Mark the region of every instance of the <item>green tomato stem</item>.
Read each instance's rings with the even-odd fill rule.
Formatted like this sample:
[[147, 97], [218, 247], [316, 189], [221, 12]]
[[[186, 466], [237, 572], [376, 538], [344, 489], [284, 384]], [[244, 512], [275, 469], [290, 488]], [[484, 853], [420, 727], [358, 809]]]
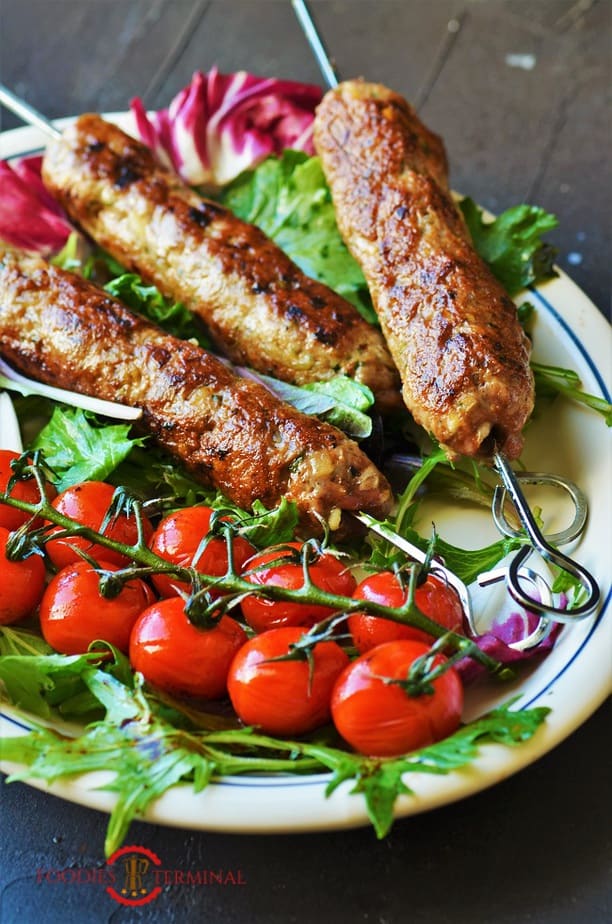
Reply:
[[[73, 535], [83, 537], [96, 544], [116, 552], [135, 562], [148, 573], [174, 574], [178, 579], [205, 589], [198, 592], [204, 595], [207, 586], [214, 586], [215, 590], [231, 594], [259, 595], [271, 600], [279, 600], [328, 607], [333, 610], [347, 614], [359, 612], [381, 617], [403, 624], [410, 625], [436, 638], [445, 634], [448, 648], [478, 661], [493, 674], [504, 676], [503, 666], [480, 649], [472, 640], [448, 630], [422, 613], [414, 603], [410, 592], [406, 603], [396, 608], [365, 600], [361, 600], [330, 593], [314, 585], [310, 578], [301, 588], [291, 589], [270, 585], [254, 585], [236, 573], [230, 556], [227, 574], [221, 577], [202, 573], [191, 567], [182, 567], [171, 563], [155, 554], [141, 541], [132, 546], [119, 542], [75, 521], [56, 510], [46, 498], [43, 485], [40, 501], [36, 504], [10, 497], [6, 492], [0, 493], [0, 501], [36, 517], [40, 517], [68, 531]], [[127, 569], [123, 572], [126, 580], [137, 575], [138, 569]], [[192, 621], [198, 625], [198, 612], [188, 605]], [[209, 601], [205, 610], [215, 609]], [[210, 628], [210, 613], [205, 612], [204, 621], [208, 616]], [[45, 541], [55, 538], [51, 533]]]

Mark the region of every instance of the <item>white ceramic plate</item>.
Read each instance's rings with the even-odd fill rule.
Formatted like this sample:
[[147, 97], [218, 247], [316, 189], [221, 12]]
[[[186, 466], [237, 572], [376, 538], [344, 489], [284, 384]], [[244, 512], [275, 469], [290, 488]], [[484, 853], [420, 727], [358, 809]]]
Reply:
[[[512, 749], [489, 744], [467, 769], [443, 777], [412, 773], [409, 782], [416, 795], [398, 798], [395, 814], [399, 817], [426, 811], [476, 793], [511, 775], [546, 753], [580, 726], [604, 700], [611, 690], [610, 547], [610, 527], [612, 479], [610, 436], [600, 416], [587, 409], [558, 401], [529, 427], [523, 459], [528, 470], [548, 471], [568, 476], [585, 490], [590, 504], [589, 522], [583, 536], [570, 552], [595, 574], [603, 593], [600, 613], [563, 631], [552, 653], [536, 667], [525, 672], [512, 688], [492, 688], [468, 697], [466, 718], [472, 718], [520, 691], [520, 707], [544, 705], [553, 709], [547, 721], [530, 742]], [[343, 784], [329, 799], [324, 796], [327, 774], [305, 777], [223, 778], [196, 796], [187, 785], [176, 786], [159, 799], [147, 813], [147, 820], [176, 827], [241, 832], [309, 831], [357, 826], [368, 823], [363, 797], [350, 794], [351, 783]], [[612, 339], [609, 325], [597, 309], [564, 274], [528, 295], [538, 311], [534, 331], [534, 355], [538, 361], [574, 368], [582, 378], [584, 390], [609, 398]], [[466, 514], [463, 509], [438, 507], [425, 513], [427, 521], [434, 515], [438, 531], [449, 540], [476, 547], [497, 537], [495, 528], [487, 512]], [[32, 784], [76, 803], [107, 811], [113, 806], [114, 796], [96, 790], [110, 775], [97, 773], [51, 785], [36, 782]], [[45, 138], [35, 129], [23, 128], [0, 135], [0, 158], [37, 152]], [[28, 718], [4, 706], [0, 718], [1, 735], [19, 735], [28, 729]], [[558, 529], [556, 503], [548, 495], [542, 498], [550, 530]], [[129, 130], [131, 117], [121, 114], [109, 116]]]

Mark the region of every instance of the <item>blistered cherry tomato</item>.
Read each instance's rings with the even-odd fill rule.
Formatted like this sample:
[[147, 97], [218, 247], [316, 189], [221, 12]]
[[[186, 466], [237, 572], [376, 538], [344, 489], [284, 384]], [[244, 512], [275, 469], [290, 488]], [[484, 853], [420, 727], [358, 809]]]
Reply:
[[[111, 484], [95, 481], [87, 481], [70, 487], [58, 495], [52, 504], [58, 511], [68, 517], [99, 532], [108, 509], [115, 489]], [[82, 559], [71, 546], [80, 548], [97, 561], [101, 559], [112, 564], [123, 565], [130, 560], [122, 554], [93, 543], [82, 537], [71, 536], [64, 539], [51, 540], [46, 546], [46, 550], [54, 564], [59, 570]], [[103, 534], [109, 538], [128, 545], [133, 545], [137, 539], [137, 526], [135, 516], [120, 515], [105, 527]], [[143, 517], [145, 539], [148, 540], [153, 531], [150, 522]]]
[[[362, 653], [388, 641], [407, 639], [418, 640], [428, 644], [434, 640], [430, 635], [416, 628], [376, 616], [361, 614], [352, 614], [348, 620], [348, 627], [358, 650]], [[448, 630], [461, 631], [463, 619], [463, 609], [456, 592], [441, 580], [429, 574], [424, 582], [417, 587], [415, 594], [415, 604], [427, 616]], [[391, 572], [379, 572], [364, 579], [357, 587], [353, 595], [356, 598], [395, 608], [402, 606], [407, 600], [407, 588], [403, 587], [397, 575]]]
[[[150, 542], [151, 549], [159, 556], [171, 562], [185, 567], [192, 566], [202, 573], [221, 577], [226, 573], [228, 564], [227, 545], [224, 538], [212, 538], [201, 553], [197, 554], [203, 539], [209, 531], [213, 509], [203, 506], [197, 506], [182, 509], [171, 514], [161, 521]], [[152, 578], [157, 590], [163, 596], [175, 596], [179, 590], [188, 591], [189, 587], [187, 583], [179, 581], [172, 576], [157, 574]], [[240, 536], [232, 537], [233, 560], [236, 570], [240, 572], [244, 564], [253, 554], [255, 550], [249, 542]]]
[[289, 654], [290, 646], [304, 634], [299, 627], [285, 627], [270, 630], [252, 638], [240, 650], [233, 660], [228, 677], [228, 692], [236, 713], [245, 724], [256, 726], [265, 733], [283, 736], [301, 735], [327, 722], [330, 717], [330, 697], [335, 681], [348, 663], [348, 655], [333, 641], [317, 643], [313, 650], [314, 666], [311, 674], [308, 662], [301, 660], [276, 661], [272, 659]]
[[23, 560], [17, 561], [9, 561], [6, 556], [6, 547], [9, 536], [9, 530], [0, 526], [0, 625], [7, 625], [25, 618], [34, 611], [43, 594], [45, 579], [45, 568], [42, 558], [37, 555], [33, 555]]
[[133, 628], [129, 648], [130, 661], [134, 669], [142, 673], [148, 682], [171, 694], [209, 699], [219, 699], [225, 695], [228, 671], [234, 655], [247, 640], [246, 633], [234, 619], [224, 615], [215, 627], [208, 629], [198, 628], [190, 622], [185, 612], [183, 599], [175, 596], [153, 604], [141, 614]]
[[[154, 598], [153, 592], [141, 579], [134, 579], [127, 582], [118, 595], [109, 598], [101, 596], [99, 588], [99, 575], [89, 563], [81, 560], [60, 571], [51, 581], [45, 591], [40, 606], [40, 624], [43, 637], [55, 650], [65, 654], [76, 654], [85, 652], [94, 640], [105, 640], [124, 652], [128, 652], [130, 633], [137, 618], [150, 604]], [[118, 566], [108, 562], [99, 561], [100, 567], [111, 572], [119, 570]]]
[[[12, 531], [18, 528], [30, 518], [29, 514], [0, 502], [0, 526]], [[24, 481], [17, 481], [10, 493], [10, 497], [34, 504], [38, 503], [40, 496], [36, 481], [32, 478]], [[19, 453], [8, 450], [0, 450], [0, 492], [6, 492], [8, 483], [14, 473], [10, 463], [19, 458]], [[50, 499], [55, 497], [57, 492], [52, 485], [46, 484], [46, 495]], [[38, 519], [33, 525], [39, 525]]]
[[[257, 632], [285, 626], [297, 626], [310, 627], [334, 612], [330, 608], [316, 605], [267, 600], [262, 597], [250, 596], [242, 600], [241, 608], [246, 621]], [[294, 590], [303, 587], [303, 570], [300, 562], [295, 560], [291, 551], [271, 549], [257, 555], [247, 562], [244, 576], [251, 584], [263, 586], [270, 585]], [[316, 586], [330, 593], [345, 596], [351, 596], [356, 586], [356, 582], [344, 563], [331, 554], [323, 553], [309, 567], [311, 578]], [[284, 557], [288, 559], [287, 563], [265, 565]], [[299, 551], [301, 547], [299, 543], [289, 543], [289, 547]]]
[[[412, 696], [400, 685], [388, 680], [406, 680], [411, 666], [415, 660], [430, 651], [428, 646], [418, 641], [400, 640], [383, 644], [367, 652], [351, 663], [340, 676], [332, 692], [331, 707], [333, 721], [340, 735], [357, 751], [368, 756], [383, 757], [397, 756], [433, 743], [452, 734], [459, 725], [463, 704], [463, 689], [458, 674], [451, 668], [433, 681], [434, 693]], [[434, 665], [442, 664], [443, 656], [435, 656]]]

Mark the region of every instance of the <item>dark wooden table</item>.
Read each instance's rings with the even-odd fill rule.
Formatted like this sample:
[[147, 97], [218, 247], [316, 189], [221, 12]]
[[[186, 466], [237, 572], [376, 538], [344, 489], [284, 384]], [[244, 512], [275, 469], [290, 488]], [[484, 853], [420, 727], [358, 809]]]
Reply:
[[[245, 886], [172, 887], [143, 909], [121, 908], [99, 887], [36, 883], [36, 871], [102, 867], [106, 817], [18, 784], [2, 787], [2, 924], [158, 921], [254, 922], [334, 922], [452, 924], [602, 924], [612, 919], [610, 896], [610, 715], [605, 706], [566, 742], [526, 771], [464, 802], [400, 822], [382, 844], [367, 830], [286, 836], [244, 836], [188, 832], [138, 823], [132, 827], [128, 840], [159, 853], [167, 869], [216, 868], [240, 872]], [[495, 212], [522, 201], [536, 202], [559, 215], [560, 229], [550, 236], [559, 249], [558, 261], [605, 313], [609, 294], [610, 136], [605, 104], [610, 74], [610, 0], [350, 0], [313, 3], [319, 25], [343, 75], [377, 79], [406, 94], [448, 143], [453, 185]], [[152, 108], [164, 106], [196, 69], [249, 70], [259, 74], [317, 82], [321, 79], [286, 0], [1, 0], [0, 64], [2, 80], [51, 117], [124, 108], [136, 93]], [[2, 129], [16, 126], [15, 118], [2, 112]]]

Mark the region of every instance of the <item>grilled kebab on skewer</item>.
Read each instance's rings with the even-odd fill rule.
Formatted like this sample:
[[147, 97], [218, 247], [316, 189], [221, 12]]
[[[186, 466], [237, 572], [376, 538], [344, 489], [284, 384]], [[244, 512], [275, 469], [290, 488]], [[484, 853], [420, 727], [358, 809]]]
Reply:
[[85, 114], [48, 146], [43, 165], [43, 181], [70, 216], [121, 264], [156, 285], [163, 294], [181, 302], [204, 321], [216, 346], [234, 362], [299, 385], [344, 374], [372, 388], [380, 411], [401, 406], [399, 377], [380, 331], [368, 324], [351, 304], [319, 282], [306, 276], [264, 233], [217, 204], [201, 198], [174, 173], [157, 163], [150, 149], [96, 115]]
[[383, 86], [354, 79], [327, 93], [316, 113], [314, 139], [332, 193], [338, 224], [345, 242], [363, 269], [387, 343], [402, 378], [404, 400], [413, 417], [445, 447], [449, 455], [488, 456], [494, 445], [512, 459], [518, 457], [523, 446], [521, 430], [533, 409], [534, 385], [529, 363], [529, 343], [519, 324], [515, 306], [473, 247], [468, 231], [448, 188], [446, 155], [440, 138], [422, 124], [413, 109], [402, 97]]
[[256, 499], [273, 508], [284, 497], [297, 504], [304, 526], [312, 532], [322, 531], [318, 515], [337, 527], [343, 511], [364, 510], [381, 517], [389, 511], [393, 495], [385, 479], [355, 443], [338, 430], [285, 404], [257, 383], [237, 377], [223, 362], [198, 346], [169, 335], [81, 277], [48, 264], [40, 258], [0, 245], [0, 353], [18, 370], [45, 383], [143, 408], [142, 427], [198, 480], [221, 489], [236, 504], [248, 510]]

